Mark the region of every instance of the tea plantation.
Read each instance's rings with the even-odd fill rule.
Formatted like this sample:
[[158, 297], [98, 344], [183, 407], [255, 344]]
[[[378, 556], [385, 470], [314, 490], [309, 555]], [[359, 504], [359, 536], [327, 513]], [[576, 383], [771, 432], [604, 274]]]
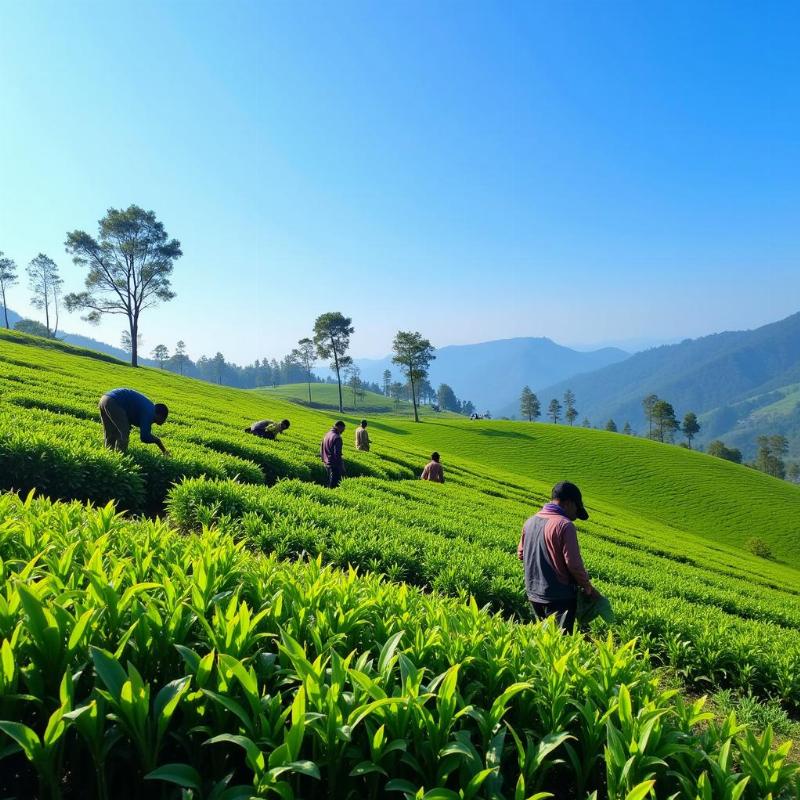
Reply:
[[[797, 542], [800, 490], [737, 465], [622, 435], [542, 425], [429, 418], [418, 424], [384, 415], [369, 420], [374, 452], [357, 454], [351, 447], [352, 423], [345, 434], [349, 478], [335, 493], [324, 489], [317, 444], [333, 418], [260, 393], [226, 389], [147, 369], [133, 370], [104, 356], [5, 331], [0, 334], [0, 488], [15, 491], [0, 498], [0, 797], [197, 798], [295, 797], [560, 798], [800, 798], [800, 785], [785, 744], [776, 748], [769, 730], [757, 734], [661, 687], [655, 666], [663, 665], [697, 695], [718, 686], [778, 699], [791, 714], [800, 712], [800, 589]], [[619, 619], [612, 630], [568, 637], [529, 622], [516, 548], [521, 523], [543, 502], [553, 481], [567, 477], [581, 484], [592, 519], [578, 526], [584, 558], [598, 588], [611, 598]], [[126, 456], [104, 451], [96, 407], [101, 393], [127, 385], [171, 406], [170, 418], [161, 431], [171, 458], [135, 442]], [[275, 443], [242, 433], [255, 418], [287, 416], [293, 426]], [[443, 487], [414, 480], [434, 447], [442, 452], [448, 481]], [[779, 562], [753, 557], [742, 545], [752, 535], [767, 541]]]

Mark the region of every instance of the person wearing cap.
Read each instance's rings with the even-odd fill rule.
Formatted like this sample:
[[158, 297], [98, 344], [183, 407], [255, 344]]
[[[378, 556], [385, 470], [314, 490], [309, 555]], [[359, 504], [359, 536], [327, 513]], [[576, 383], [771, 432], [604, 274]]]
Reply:
[[259, 437], [271, 440], [275, 440], [278, 435], [290, 427], [290, 420], [284, 419], [279, 422], [274, 422], [270, 420], [262, 420], [252, 423], [249, 427], [245, 428], [245, 432]]
[[600, 598], [592, 584], [581, 557], [574, 520], [588, 518], [580, 490], [575, 484], [565, 481], [556, 484], [552, 490], [550, 502], [524, 523], [518, 549], [518, 558], [524, 562], [526, 593], [538, 620], [553, 616], [563, 632], [572, 632], [575, 621], [579, 590], [591, 599]]
[[440, 462], [440, 454], [437, 452], [433, 452], [429, 463], [425, 466], [421, 475], [421, 480], [444, 483], [444, 477], [443, 468]]
[[327, 487], [332, 489], [337, 487], [345, 475], [345, 470], [342, 453], [342, 434], [346, 427], [344, 422], [340, 420], [335, 423], [331, 430], [327, 432], [321, 443], [320, 454], [321, 459], [326, 468], [328, 475]]
[[359, 427], [356, 429], [355, 436], [355, 446], [356, 450], [367, 452], [370, 450], [370, 439], [367, 430], [367, 420], [362, 420]]
[[168, 408], [164, 403], [153, 403], [144, 395], [134, 390], [126, 388], [118, 388], [105, 393], [99, 400], [99, 411], [104, 430], [104, 444], [109, 449], [124, 452], [128, 450], [130, 430], [132, 426], [139, 428], [140, 440], [146, 444], [156, 444], [164, 456], [170, 455], [160, 439], [151, 432], [152, 424], [161, 425], [167, 420]]

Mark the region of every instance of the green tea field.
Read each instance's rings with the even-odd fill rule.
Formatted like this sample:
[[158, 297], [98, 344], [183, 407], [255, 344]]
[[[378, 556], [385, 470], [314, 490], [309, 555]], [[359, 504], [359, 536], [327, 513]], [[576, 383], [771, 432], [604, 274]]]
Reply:
[[[316, 409], [339, 411], [338, 385], [325, 383], [311, 383], [311, 399], [309, 403], [307, 384], [285, 384], [273, 388], [268, 387], [251, 390], [263, 396], [266, 400], [271, 401], [277, 398], [290, 401]], [[388, 414], [399, 416], [413, 416], [413, 408], [410, 401], [404, 400], [397, 402], [381, 394], [364, 390], [355, 399], [351, 388], [343, 386], [342, 391], [343, 406], [348, 411], [356, 415], [369, 413]], [[437, 417], [460, 418], [455, 414], [448, 412], [433, 412], [429, 406], [421, 405], [418, 412], [420, 416], [433, 418]]]
[[[199, 382], [154, 369], [132, 369], [104, 356], [5, 331], [0, 332], [0, 490], [0, 588], [0, 797], [407, 798], [798, 798], [800, 787], [788, 744], [775, 745], [770, 734], [711, 714], [701, 695], [727, 689], [759, 699], [794, 717], [800, 713], [800, 488], [699, 453], [618, 434], [552, 425], [427, 416], [419, 423], [384, 412], [369, 419], [373, 451], [359, 454], [351, 445], [358, 409], [344, 434], [348, 478], [334, 493], [324, 488], [318, 443], [336, 415], [294, 404], [274, 390], [242, 391]], [[584, 559], [596, 585], [613, 603], [618, 621], [568, 638], [530, 620], [516, 548], [522, 523], [546, 501], [552, 483], [563, 478], [580, 484], [591, 519], [577, 524]], [[171, 407], [162, 435], [171, 457], [133, 440], [126, 456], [104, 450], [96, 403], [104, 390], [128, 385]], [[246, 436], [243, 427], [264, 417], [291, 419], [292, 427], [274, 442]], [[439, 486], [416, 480], [432, 449], [441, 451], [447, 482]], [[746, 547], [751, 538], [762, 539], [775, 558], [756, 558]]]

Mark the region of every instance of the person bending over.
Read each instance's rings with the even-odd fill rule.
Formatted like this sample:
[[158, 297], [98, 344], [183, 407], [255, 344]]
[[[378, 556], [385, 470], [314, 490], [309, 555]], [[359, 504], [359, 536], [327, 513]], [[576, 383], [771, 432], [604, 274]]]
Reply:
[[153, 403], [144, 395], [134, 390], [126, 388], [118, 388], [105, 393], [99, 401], [99, 411], [104, 430], [104, 443], [107, 448], [123, 452], [127, 452], [131, 426], [139, 428], [141, 442], [148, 444], [156, 444], [164, 456], [170, 455], [160, 439], [151, 432], [152, 424], [163, 425], [168, 415], [168, 407], [162, 403]]
[[274, 422], [270, 420], [262, 420], [252, 423], [249, 427], [245, 428], [245, 432], [263, 438], [271, 440], [277, 439], [278, 434], [283, 432], [290, 427], [290, 420], [284, 419], [279, 422]]

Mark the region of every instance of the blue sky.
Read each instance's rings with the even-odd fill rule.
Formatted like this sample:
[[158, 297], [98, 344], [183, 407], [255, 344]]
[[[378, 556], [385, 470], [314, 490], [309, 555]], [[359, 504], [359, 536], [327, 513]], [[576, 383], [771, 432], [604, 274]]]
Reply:
[[[523, 2], [349, 3], [247, 2], [23, 3], [0, 0], [0, 249], [23, 265], [42, 250], [59, 262], [67, 289], [80, 289], [83, 277], [63, 250], [65, 232], [79, 227], [93, 232], [105, 209], [135, 203], [154, 210], [185, 251], [175, 270], [176, 299], [143, 320], [145, 348], [183, 338], [193, 356], [218, 350], [239, 362], [286, 353], [324, 310], [341, 310], [355, 320], [354, 355], [383, 356], [396, 329], [419, 329], [438, 346], [533, 334], [580, 346], [624, 341], [651, 342], [757, 325], [800, 311], [800, 52], [796, 37], [800, 14], [795, 3]], [[122, 325], [117, 317], [93, 329], [73, 314], [63, 327], [117, 343]], [[9, 307], [35, 315], [24, 285], [12, 293]]]

